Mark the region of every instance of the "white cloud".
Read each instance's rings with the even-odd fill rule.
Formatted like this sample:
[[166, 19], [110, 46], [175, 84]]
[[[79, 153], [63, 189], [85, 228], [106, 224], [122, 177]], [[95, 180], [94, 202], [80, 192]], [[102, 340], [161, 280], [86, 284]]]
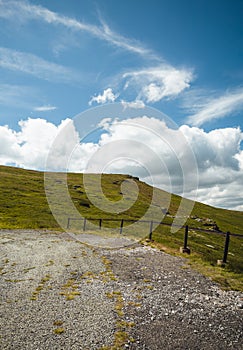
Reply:
[[200, 169], [205, 170], [210, 168], [211, 169], [215, 167], [221, 167], [225, 169], [228, 168], [238, 170], [239, 166], [239, 161], [234, 157], [239, 153], [241, 141], [243, 140], [243, 134], [240, 128], [230, 128], [216, 129], [209, 132], [208, 133], [203, 130], [196, 127], [191, 127], [184, 125], [180, 127], [180, 129], [191, 145], [198, 161], [198, 165]]
[[108, 88], [103, 91], [103, 94], [100, 94], [96, 96], [93, 96], [89, 102], [89, 105], [92, 105], [93, 102], [96, 102], [98, 104], [103, 104], [109, 102], [113, 102], [117, 99], [118, 95], [119, 94], [114, 94], [111, 88]]
[[[98, 171], [128, 173], [140, 177], [141, 180], [152, 183], [156, 186], [192, 198], [197, 194], [198, 200], [211, 205], [234, 209], [242, 210], [243, 196], [242, 192], [243, 184], [243, 152], [240, 145], [243, 140], [243, 132], [238, 128], [231, 128], [217, 129], [207, 133], [200, 128], [183, 125], [178, 130], [170, 129], [163, 121], [144, 116], [120, 121], [116, 119], [106, 118], [96, 127], [104, 131], [97, 142], [79, 143], [79, 137], [72, 121], [68, 119], [62, 122], [57, 126], [43, 119], [28, 119], [19, 123], [20, 131], [15, 131], [6, 126], [0, 126], [0, 164], [14, 164], [21, 167], [35, 169], [43, 169], [52, 146], [52, 152], [48, 162], [48, 170], [91, 171]], [[198, 190], [195, 186], [195, 171], [198, 166], [199, 179]], [[196, 158], [196, 165], [194, 164], [193, 153]], [[61, 139], [60, 147], [56, 146]]]
[[124, 109], [128, 108], [139, 109], [143, 109], [145, 106], [144, 102], [141, 100], [137, 100], [129, 102], [125, 101], [122, 100], [121, 103], [124, 107]]
[[34, 111], [43, 112], [49, 111], [53, 111], [57, 109], [57, 108], [56, 106], [44, 105], [43, 106], [39, 106], [34, 108]]
[[125, 89], [133, 88], [137, 91], [138, 95], [137, 99], [144, 100], [149, 103], [157, 102], [165, 98], [172, 98], [178, 95], [187, 88], [189, 88], [190, 84], [193, 79], [193, 72], [189, 69], [177, 69], [167, 64], [161, 64], [161, 65], [140, 70], [128, 72], [122, 75], [125, 82]]
[[0, 126], [0, 158], [1, 164], [2, 164], [15, 163], [18, 158], [19, 154], [19, 146], [17, 138], [17, 134], [14, 130], [10, 130], [8, 126]]
[[[243, 151], [239, 150], [243, 137], [243, 132], [238, 128], [229, 128], [214, 130], [208, 133], [201, 129], [184, 125], [177, 130], [170, 129], [161, 121], [145, 117], [123, 121], [115, 120], [107, 120], [103, 125], [106, 132], [101, 137], [98, 148], [89, 165], [89, 170], [96, 171], [120, 172], [132, 174], [138, 176], [143, 180], [161, 188], [181, 194], [189, 198], [195, 198], [197, 190], [193, 185], [193, 175], [195, 171], [190, 151], [191, 148], [197, 160], [199, 176], [198, 192], [197, 199], [207, 204], [239, 210], [243, 201], [242, 187], [243, 183]], [[183, 135], [186, 139], [188, 144], [183, 140]], [[122, 143], [123, 139], [127, 141]], [[103, 147], [105, 151], [101, 152]]]
[[34, 19], [43, 21], [49, 24], [56, 25], [61, 25], [69, 29], [76, 31], [84, 31], [95, 37], [99, 39], [107, 42], [117, 47], [124, 49], [124, 50], [144, 56], [156, 58], [156, 55], [150, 50], [144, 47], [138, 42], [125, 37], [111, 30], [111, 29], [103, 20], [100, 27], [79, 21], [73, 18], [61, 15], [46, 8], [38, 5], [33, 5], [26, 1], [10, 1], [12, 0], [6, 1], [1, 0], [0, 3], [0, 16], [6, 18], [11, 18], [15, 20], [19, 19], [21, 21]]
[[[79, 141], [79, 137], [72, 120], [68, 119], [64, 120], [57, 126], [41, 118], [34, 119], [29, 117], [27, 120], [20, 120], [19, 125], [20, 131], [11, 130], [8, 126], [0, 126], [0, 164], [5, 165], [13, 165], [29, 169], [42, 170], [53, 170], [62, 171], [67, 169], [68, 159], [69, 155], [75, 150], [72, 161], [68, 166], [69, 171], [82, 171], [86, 167], [88, 159], [96, 150], [98, 146], [89, 142], [80, 146]], [[50, 156], [50, 149], [52, 149], [51, 156]], [[61, 144], [57, 141], [62, 140]], [[55, 142], [59, 145], [57, 148]]]
[[38, 78], [50, 81], [56, 81], [69, 82], [73, 80], [77, 80], [77, 74], [65, 67], [45, 60], [35, 55], [6, 48], [0, 47], [0, 67], [11, 70], [26, 73], [34, 76]]
[[30, 118], [19, 122], [20, 131], [18, 132], [12, 130], [7, 126], [0, 126], [0, 163], [4, 165], [15, 164], [16, 166], [33, 169], [45, 169], [45, 162], [52, 143], [55, 139], [58, 133], [65, 124], [65, 120], [57, 127], [53, 124], [43, 119], [34, 119]]
[[144, 59], [144, 57], [152, 59], [160, 60], [160, 59], [155, 53], [141, 45], [138, 41], [127, 38], [111, 30], [109, 26], [103, 21], [102, 22], [103, 39], [111, 43], [116, 46], [124, 49], [133, 53], [135, 53], [141, 55]]
[[195, 112], [186, 119], [188, 123], [196, 126], [200, 126], [207, 122], [227, 116], [231, 115], [233, 113], [243, 109], [243, 89], [238, 89], [232, 92], [229, 92], [219, 97], [214, 97], [212, 98], [203, 96], [200, 100], [200, 96], [197, 96], [195, 100], [189, 93], [190, 102], [187, 101], [187, 108], [190, 108]]
[[[42, 6], [32, 4], [26, 1], [17, 1], [12, 0], [8, 1], [0, 1], [0, 16], [10, 19], [25, 21], [34, 20], [42, 21], [50, 25], [57, 26], [61, 26], [75, 33], [85, 32], [91, 36], [130, 53], [139, 55], [145, 61], [150, 62], [160, 62], [159, 66], [147, 68], [129, 72], [119, 77], [124, 81], [125, 89], [129, 87], [137, 92], [136, 100], [152, 103], [158, 102], [164, 98], [173, 98], [177, 96], [188, 87], [193, 79], [193, 74], [191, 69], [179, 69], [165, 63], [165, 61], [154, 52], [139, 42], [133, 39], [125, 37], [111, 29], [104, 20], [100, 19], [100, 25], [95, 25], [56, 13]], [[18, 69], [22, 67], [27, 72], [48, 80], [49, 74], [44, 72], [39, 72], [33, 73], [31, 69], [25, 65], [19, 64]], [[103, 103], [102, 94], [90, 100], [90, 105], [92, 102]], [[63, 49], [63, 42], [55, 44], [54, 50], [58, 55], [59, 49]], [[8, 69], [14, 69], [15, 64], [14, 59], [7, 63]], [[33, 57], [26, 57], [28, 63], [31, 60], [39, 66]], [[61, 78], [70, 76], [71, 73], [62, 75], [59, 71]], [[66, 69], [64, 66], [59, 68]], [[112, 101], [112, 97], [111, 99], [107, 101]]]
[[[243, 137], [243, 132], [238, 128], [226, 128], [213, 130], [207, 133], [200, 128], [185, 126], [179, 127], [190, 144], [197, 160], [199, 171], [199, 179], [198, 200], [211, 205], [238, 210], [242, 210], [243, 196], [242, 192], [243, 184], [243, 153], [240, 148]], [[189, 192], [187, 195], [190, 196]]]
[[240, 169], [243, 171], [243, 151], [241, 151], [235, 155], [235, 158], [238, 160]]

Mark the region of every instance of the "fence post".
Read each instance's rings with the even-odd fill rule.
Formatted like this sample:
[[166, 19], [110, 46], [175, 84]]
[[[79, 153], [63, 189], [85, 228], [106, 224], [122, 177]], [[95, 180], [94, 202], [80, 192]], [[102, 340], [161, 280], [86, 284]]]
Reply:
[[120, 232], [120, 234], [122, 234], [123, 226], [124, 221], [125, 220], [121, 219]]
[[230, 238], [230, 232], [227, 232], [226, 235], [225, 244], [224, 251], [223, 260], [223, 264], [227, 263], [227, 258], [229, 246]]
[[189, 229], [187, 224], [185, 227], [184, 242], [184, 243], [183, 247], [180, 247], [180, 251], [181, 253], [185, 253], [190, 254], [190, 252], [191, 252], [189, 247], [187, 246], [188, 238], [188, 231]]
[[86, 218], [84, 218], [83, 231], [87, 230], [86, 229]]
[[70, 226], [70, 218], [68, 217], [67, 227], [69, 230]]
[[187, 224], [185, 228], [184, 243], [184, 249], [188, 248], [187, 247], [188, 237], [188, 226]]
[[102, 219], [99, 219], [99, 227], [101, 230], [102, 224]]
[[153, 219], [150, 223], [150, 226], [149, 237], [150, 242], [152, 239], [153, 225]]

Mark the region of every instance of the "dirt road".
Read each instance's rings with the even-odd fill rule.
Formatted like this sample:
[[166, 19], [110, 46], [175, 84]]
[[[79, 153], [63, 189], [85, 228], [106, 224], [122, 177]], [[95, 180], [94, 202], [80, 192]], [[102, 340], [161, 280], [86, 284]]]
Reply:
[[214, 283], [189, 268], [184, 259], [174, 257], [146, 246], [135, 244], [124, 238], [108, 241], [101, 237], [77, 236], [70, 234], [28, 230], [14, 231], [2, 230], [0, 234], [1, 272], [1, 308], [0, 335], [1, 349], [29, 350], [78, 349], [189, 349], [242, 349], [242, 292], [224, 292]]

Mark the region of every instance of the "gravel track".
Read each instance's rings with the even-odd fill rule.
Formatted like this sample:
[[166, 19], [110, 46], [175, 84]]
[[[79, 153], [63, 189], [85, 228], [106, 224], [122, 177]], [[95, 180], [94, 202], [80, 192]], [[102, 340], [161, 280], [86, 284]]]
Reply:
[[[185, 260], [130, 241], [133, 246], [121, 247], [129, 244], [129, 240], [123, 238], [109, 241], [93, 236], [85, 235], [81, 244], [82, 234], [77, 237], [71, 234], [29, 230], [1, 230], [0, 234], [1, 274], [0, 339], [1, 349], [37, 350], [68, 349], [137, 349], [243, 349], [242, 335], [243, 295], [239, 292], [224, 292], [213, 282], [188, 267]], [[106, 248], [111, 245], [112, 249]]]

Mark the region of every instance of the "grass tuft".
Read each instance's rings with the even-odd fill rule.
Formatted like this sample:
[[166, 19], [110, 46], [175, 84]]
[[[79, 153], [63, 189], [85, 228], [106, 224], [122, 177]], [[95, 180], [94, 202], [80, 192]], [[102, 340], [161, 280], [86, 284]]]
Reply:
[[59, 328], [57, 328], [53, 330], [54, 333], [58, 335], [64, 333], [65, 331], [65, 329], [61, 327]]

